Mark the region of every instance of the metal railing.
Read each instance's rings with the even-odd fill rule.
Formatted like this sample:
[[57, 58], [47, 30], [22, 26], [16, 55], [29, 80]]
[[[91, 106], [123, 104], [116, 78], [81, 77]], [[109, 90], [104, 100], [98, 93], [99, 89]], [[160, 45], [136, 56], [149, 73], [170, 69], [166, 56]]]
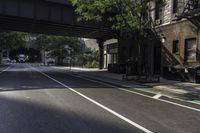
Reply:
[[200, 1], [198, 0], [188, 0], [188, 1], [184, 9], [183, 14], [182, 12], [183, 17], [189, 18], [193, 17], [198, 16], [200, 15], [200, 11], [199, 13], [200, 9]]
[[188, 19], [188, 20], [198, 27], [200, 27], [200, 1], [198, 0], [187, 0], [187, 2], [182, 13], [177, 17], [177, 20], [180, 20], [184, 18]]

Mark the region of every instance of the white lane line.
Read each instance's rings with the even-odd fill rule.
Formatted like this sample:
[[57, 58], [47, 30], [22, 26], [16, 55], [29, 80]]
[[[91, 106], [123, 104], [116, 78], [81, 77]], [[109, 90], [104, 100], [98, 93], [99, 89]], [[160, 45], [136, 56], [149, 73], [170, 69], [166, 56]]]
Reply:
[[159, 99], [162, 95], [163, 94], [159, 93], [154, 96], [152, 97], [155, 99]]
[[10, 68], [10, 66], [0, 72], [0, 74], [1, 74], [6, 71]]
[[[166, 103], [178, 106], [183, 108], [190, 109], [191, 110], [200, 112], [200, 109], [195, 108], [188, 106], [173, 102], [161, 99], [156, 99], [150, 96], [143, 94], [130, 90], [122, 88], [118, 88], [117, 86], [112, 85], [102, 82], [91, 79], [90, 79], [83, 77], [78, 77], [89, 81], [90, 81], [98, 83], [104, 85], [116, 88], [120, 90], [124, 91], [138, 95], [149, 98], [155, 100], [161, 101]], [[68, 74], [72, 76], [74, 75], [70, 74]]]
[[96, 101], [81, 93], [77, 91], [63, 83], [57, 80], [42, 72], [35, 68], [34, 69], [31, 65], [32, 68], [43, 75], [57, 83], [70, 90], [82, 97], [93, 103], [98, 106], [114, 115], [126, 122], [137, 128], [146, 133], [153, 133], [153, 132], [136, 123], [129, 119], [125, 117], [111, 109], [103, 105]]

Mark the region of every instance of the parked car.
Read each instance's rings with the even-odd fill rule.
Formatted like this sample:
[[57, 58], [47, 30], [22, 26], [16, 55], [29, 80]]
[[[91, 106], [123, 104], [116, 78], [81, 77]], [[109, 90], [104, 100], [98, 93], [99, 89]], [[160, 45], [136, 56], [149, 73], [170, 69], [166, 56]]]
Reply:
[[18, 62], [22, 63], [26, 62], [27, 57], [23, 54], [19, 54], [21, 55], [18, 55]]
[[15, 58], [14, 60], [11, 60], [11, 63], [16, 63], [16, 62]]
[[10, 58], [6, 57], [3, 57], [2, 59], [2, 63], [10, 63], [11, 62]]
[[47, 65], [55, 65], [55, 59], [51, 58], [48, 58], [46, 59]]

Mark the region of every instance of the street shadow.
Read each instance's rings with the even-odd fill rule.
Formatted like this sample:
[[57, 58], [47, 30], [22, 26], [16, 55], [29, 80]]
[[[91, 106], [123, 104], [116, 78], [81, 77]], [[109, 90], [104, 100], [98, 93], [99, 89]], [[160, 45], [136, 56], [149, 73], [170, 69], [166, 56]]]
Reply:
[[182, 94], [178, 94], [176, 95], [177, 97], [185, 100], [194, 101], [200, 101], [200, 92], [190, 92], [188, 93]]
[[[163, 68], [163, 77], [168, 78], [166, 79], [178, 80], [187, 81], [186, 75], [181, 71], [174, 70], [173, 67], [176, 66], [180, 66], [178, 65], [182, 66], [182, 64], [187, 65], [188, 65], [180, 55], [180, 53], [176, 54], [174, 54], [168, 49], [164, 46], [162, 47], [163, 51], [162, 52], [163, 64], [167, 64], [168, 65], [164, 65]], [[173, 69], [170, 71], [168, 70], [168, 66], [174, 66], [170, 69]]]
[[[68, 71], [68, 70], [63, 73], [63, 70], [59, 70], [55, 72], [49, 71], [48, 74], [49, 75], [53, 77], [56, 77], [59, 81], [68, 82], [72, 88], [105, 88], [109, 89], [118, 88], [133, 88], [131, 87], [124, 87], [127, 86], [134, 86], [138, 88], [145, 88], [145, 86], [143, 86], [139, 83], [132, 81], [125, 81], [121, 79], [121, 75], [117, 74], [113, 74], [113, 73], [108, 76], [107, 72], [103, 71], [86, 71], [88, 72], [80, 71]], [[66, 79], [68, 80], [63, 80]]]
[[[58, 83], [40, 73], [36, 71], [34, 71], [29, 68], [24, 68], [20, 66], [16, 67], [15, 65], [15, 68], [12, 68], [6, 71], [4, 74], [0, 75], [0, 92], [9, 91], [26, 91], [33, 90], [52, 89], [66, 89], [68, 88], [64, 87]], [[68, 72], [67, 73], [63, 73], [63, 71], [56, 71], [50, 70], [46, 69], [48, 70], [43, 70], [46, 74], [67, 85], [72, 88], [92, 89], [112, 89], [117, 87], [114, 87], [99, 83], [93, 81], [78, 77], [76, 76], [79, 76], [74, 73]]]
[[0, 75], [0, 92], [5, 91], [10, 91], [23, 90], [27, 90], [52, 89], [64, 89], [64, 87], [54, 82], [53, 82], [49, 79], [45, 78], [41, 75], [36, 72], [24, 69], [16, 69], [14, 70], [10, 69], [12, 70], [7, 70], [5, 75], [4, 73]]
[[[162, 79], [163, 80], [159, 83], [149, 84], [147, 84], [153, 88], [157, 89], [157, 91], [161, 91], [162, 93], [162, 91], [170, 93], [174, 96], [178, 98], [191, 101], [196, 100], [200, 101], [200, 84], [191, 83], [187, 82], [176, 81], [172, 80]], [[163, 86], [164, 88], [161, 87]], [[167, 89], [168, 88], [170, 89]]]
[[10, 66], [9, 64], [0, 64], [0, 68], [4, 68]]
[[[140, 133], [140, 131], [133, 127], [125, 124], [120, 124], [124, 121], [119, 120], [115, 121], [109, 119], [113, 118], [109, 116], [104, 116], [97, 114], [96, 115], [92, 114], [90, 110], [83, 109], [83, 112], [79, 106], [77, 111], [76, 109], [66, 106], [64, 110], [63, 107], [58, 107], [57, 105], [53, 106], [53, 105], [49, 106], [50, 102], [45, 105], [34, 103], [33, 101], [23, 100], [25, 99], [9, 98], [4, 96], [0, 96], [0, 102], [1, 106], [0, 111], [1, 111], [0, 120], [1, 123], [0, 128], [1, 133]], [[73, 105], [76, 106], [78, 105]]]
[[[181, 64], [181, 60], [183, 60], [178, 53], [176, 56], [178, 56], [176, 59], [175, 54], [172, 54], [171, 51], [169, 51], [164, 45], [162, 48], [163, 52], [162, 50], [162, 55], [165, 63], [166, 61], [166, 64], [177, 65]], [[178, 58], [180, 59], [177, 59]]]
[[7, 68], [8, 67], [10, 66], [5, 64], [0, 64], [0, 72]]

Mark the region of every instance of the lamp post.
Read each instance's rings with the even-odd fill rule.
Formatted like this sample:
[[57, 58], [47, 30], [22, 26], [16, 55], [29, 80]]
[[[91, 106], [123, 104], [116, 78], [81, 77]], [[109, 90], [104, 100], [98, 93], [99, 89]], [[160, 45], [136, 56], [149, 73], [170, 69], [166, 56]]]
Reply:
[[73, 50], [74, 49], [70, 48], [70, 70], [71, 70], [73, 59]]
[[72, 51], [71, 53], [72, 49], [67, 45], [65, 45], [65, 49], [69, 50], [68, 51], [68, 64], [69, 62], [68, 67], [69, 65], [69, 69], [71, 72], [71, 55]]
[[164, 43], [165, 43], [166, 39], [166, 37], [162, 37], [161, 42]]
[[71, 70], [72, 58], [72, 53], [71, 48], [69, 48], [70, 54], [70, 72]]
[[[161, 74], [162, 76], [163, 74], [163, 56], [162, 53], [163, 55], [162, 51], [161, 49]], [[164, 44], [166, 41], [166, 37], [163, 36], [161, 39], [162, 45], [164, 45]], [[162, 49], [162, 47], [165, 47], [163, 46], [161, 46], [161, 48]]]

